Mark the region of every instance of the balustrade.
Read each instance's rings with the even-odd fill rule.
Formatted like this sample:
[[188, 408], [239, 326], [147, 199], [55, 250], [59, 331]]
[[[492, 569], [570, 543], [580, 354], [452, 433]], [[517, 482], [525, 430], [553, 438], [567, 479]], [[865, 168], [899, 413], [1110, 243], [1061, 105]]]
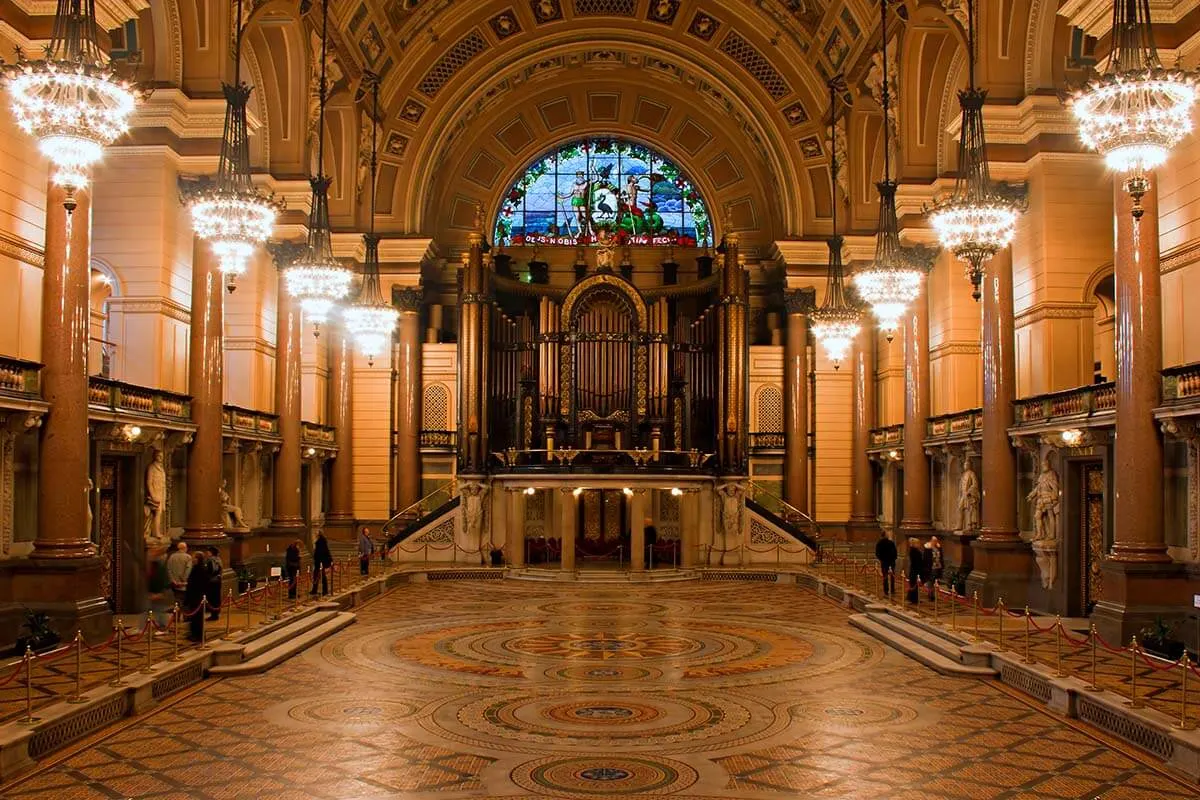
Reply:
[[6, 358], [0, 357], [0, 393], [27, 396], [36, 396], [40, 394], [40, 372], [42, 365], [35, 362], [12, 358]]
[[1200, 362], [1168, 368], [1162, 371], [1162, 394], [1164, 403], [1192, 402], [1200, 397]]
[[1015, 422], [1016, 426], [1053, 424], [1060, 422], [1074, 422], [1084, 419], [1111, 415], [1116, 407], [1115, 383], [1107, 382], [1020, 399], [1015, 402]]
[[102, 407], [117, 413], [127, 413], [175, 421], [190, 421], [191, 407], [191, 400], [189, 396], [161, 390], [127, 384], [121, 382], [93, 376], [89, 378], [88, 391], [89, 405]]

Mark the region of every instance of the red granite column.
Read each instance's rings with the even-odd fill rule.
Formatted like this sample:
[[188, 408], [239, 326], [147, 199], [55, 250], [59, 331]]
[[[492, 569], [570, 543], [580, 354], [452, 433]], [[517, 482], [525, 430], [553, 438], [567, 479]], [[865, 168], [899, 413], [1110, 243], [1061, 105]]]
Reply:
[[353, 540], [355, 521], [353, 503], [353, 442], [352, 419], [353, 389], [353, 343], [340, 326], [330, 326], [328, 330], [329, 396], [330, 425], [334, 428], [338, 450], [330, 468], [330, 506], [325, 516], [325, 531], [332, 539]]
[[847, 537], [852, 541], [872, 541], [878, 537], [879, 531], [875, 508], [875, 486], [868, 452], [870, 444], [869, 430], [875, 423], [875, 383], [874, 332], [868, 329], [855, 339], [852, 352], [853, 385], [851, 483], [852, 487], [851, 515], [847, 523]]
[[207, 244], [197, 239], [193, 243], [191, 313], [188, 390], [191, 397], [191, 420], [197, 427], [188, 455], [185, 539], [210, 544], [224, 539], [224, 514], [220, 497], [223, 453], [222, 417], [223, 405], [223, 303], [224, 285], [216, 260]]
[[76, 208], [69, 218], [63, 204], [66, 192], [51, 182], [47, 193], [45, 255], [42, 295], [42, 368], [40, 378], [42, 397], [51, 405], [41, 427], [38, 485], [38, 530], [32, 557], [40, 559], [70, 559], [96, 556], [88, 523], [89, 440], [88, 435], [88, 374], [91, 193], [86, 187], [75, 192]]
[[422, 293], [418, 288], [408, 288], [400, 292], [396, 302], [400, 314], [397, 333], [396, 385], [397, 467], [397, 509], [405, 509], [422, 498], [422, 467], [420, 451], [420, 436], [422, 423], [421, 406], [423, 387], [421, 370], [422, 332], [420, 320]]
[[807, 340], [808, 336], [807, 299], [801, 292], [792, 292], [787, 297], [787, 324], [784, 359], [784, 499], [798, 510], [807, 513], [809, 503], [808, 492], [809, 484], [808, 427], [809, 416]]
[[907, 310], [903, 328], [904, 341], [905, 393], [903, 510], [899, 530], [901, 536], [928, 536], [932, 530], [930, 491], [930, 466], [923, 442], [930, 410], [930, 375], [928, 329], [928, 283], [923, 280], [924, 285], [919, 296]]
[[[969, 589], [979, 592], [983, 603], [994, 604], [1002, 596], [1011, 608], [1026, 603], [1034, 565], [1029, 545], [1020, 538], [1017, 528], [1016, 455], [1008, 435], [1013, 422], [1016, 379], [1014, 348], [1013, 269], [1011, 248], [1004, 248], [986, 263], [982, 288], [982, 321], [981, 350], [983, 377], [980, 538], [969, 544], [973, 570], [969, 580]], [[971, 540], [971, 532], [963, 532], [961, 544], [966, 545]]]
[[281, 444], [275, 460], [273, 496], [273, 516], [270, 527], [277, 534], [294, 535], [305, 527], [301, 509], [301, 331], [302, 323], [300, 306], [287, 292], [282, 270], [278, 282], [275, 372], [275, 398]]

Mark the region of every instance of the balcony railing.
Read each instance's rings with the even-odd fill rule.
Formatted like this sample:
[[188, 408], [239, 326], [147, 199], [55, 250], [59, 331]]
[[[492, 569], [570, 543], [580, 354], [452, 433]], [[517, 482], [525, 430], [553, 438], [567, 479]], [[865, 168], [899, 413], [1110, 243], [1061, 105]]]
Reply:
[[1200, 362], [1163, 369], [1162, 374], [1162, 393], [1164, 404], [1170, 404], [1200, 401]]
[[419, 445], [421, 449], [436, 450], [446, 450], [451, 451], [456, 449], [457, 437], [457, 432], [452, 430], [422, 430], [420, 434], [420, 440]]
[[89, 340], [89, 373], [104, 378], [111, 378], [115, 368], [119, 347], [116, 343], [92, 336]]
[[189, 396], [161, 390], [132, 385], [94, 376], [89, 378], [88, 389], [88, 401], [90, 406], [105, 408], [116, 413], [132, 414], [176, 421], [190, 421], [190, 406], [191, 400]]
[[1015, 402], [1015, 425], [1022, 426], [1049, 424], [1068, 421], [1073, 422], [1112, 414], [1116, 407], [1116, 391], [1114, 382], [1107, 382], [1020, 399]]
[[301, 422], [301, 437], [303, 446], [324, 449], [336, 449], [336, 432], [333, 427], [310, 422]]
[[250, 438], [275, 438], [279, 436], [278, 417], [274, 414], [244, 408], [230, 405], [225, 405], [223, 409], [223, 418], [222, 425], [228, 435], [236, 436], [240, 434]]
[[751, 432], [749, 435], [749, 446], [751, 451], [758, 451], [781, 450], [785, 448], [785, 434], [782, 432]]
[[904, 439], [904, 428], [903, 423], [887, 427], [872, 429], [869, 433], [869, 449], [874, 451], [897, 448], [903, 445]]
[[982, 429], [982, 409], [976, 408], [963, 411], [928, 418], [926, 428], [926, 440], [934, 439], [939, 440], [961, 440], [973, 438], [979, 435]]
[[34, 397], [40, 395], [40, 371], [42, 365], [35, 362], [12, 358], [0, 358], [0, 392], [6, 394]]

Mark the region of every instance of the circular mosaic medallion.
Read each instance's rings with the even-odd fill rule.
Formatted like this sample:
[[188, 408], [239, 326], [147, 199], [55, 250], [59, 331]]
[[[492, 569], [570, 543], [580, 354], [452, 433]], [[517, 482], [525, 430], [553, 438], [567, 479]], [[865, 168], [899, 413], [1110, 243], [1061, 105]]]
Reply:
[[560, 722], [580, 722], [603, 725], [651, 722], [661, 716], [661, 710], [649, 705], [624, 702], [617, 704], [597, 704], [593, 702], [575, 702], [561, 705], [550, 706], [542, 711], [544, 717]]
[[918, 708], [885, 698], [852, 696], [820, 697], [791, 706], [792, 719], [801, 719], [826, 728], [849, 728], [856, 729], [878, 727], [885, 728], [889, 725], [913, 722], [918, 716]]
[[386, 726], [413, 715], [417, 710], [405, 702], [375, 697], [341, 698], [340, 699], [312, 698], [286, 708], [286, 715], [290, 721], [318, 726], [327, 726], [356, 729]]
[[552, 668], [546, 672], [547, 678], [562, 679], [593, 683], [610, 683], [640, 681], [662, 677], [662, 670], [611, 661], [602, 666], [590, 665], [577, 665], [566, 667]]
[[679, 792], [693, 785], [698, 779], [697, 771], [685, 764], [663, 759], [632, 758], [624, 756], [602, 757], [585, 756], [568, 758], [546, 758], [523, 764], [511, 773], [512, 780], [524, 789], [541, 792], [551, 791], [555, 796], [579, 797], [612, 796], [631, 794], [669, 794]]
[[595, 660], [620, 659], [652, 659], [677, 657], [697, 652], [704, 648], [703, 643], [694, 639], [677, 635], [635, 632], [629, 633], [548, 633], [515, 638], [504, 642], [505, 649], [512, 653], [524, 656]]
[[656, 603], [635, 603], [603, 599], [602, 600], [555, 602], [541, 604], [535, 609], [555, 617], [588, 616], [601, 616], [607, 618], [629, 616], [641, 618], [667, 613], [667, 607]]

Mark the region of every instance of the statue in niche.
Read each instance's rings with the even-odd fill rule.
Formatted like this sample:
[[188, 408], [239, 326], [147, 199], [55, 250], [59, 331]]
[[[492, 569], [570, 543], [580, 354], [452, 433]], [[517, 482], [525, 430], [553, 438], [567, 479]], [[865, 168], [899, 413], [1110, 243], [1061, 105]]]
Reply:
[[144, 484], [144, 541], [150, 545], [162, 544], [167, 541], [163, 531], [162, 517], [165, 505], [166, 485], [166, 474], [163, 462], [163, 451], [155, 448], [150, 463], [146, 468]]
[[597, 272], [611, 272], [613, 268], [613, 261], [616, 242], [611, 232], [606, 228], [601, 228], [597, 234]]
[[484, 499], [487, 493], [487, 487], [479, 482], [467, 482], [462, 485], [461, 491], [463, 507], [464, 530], [467, 538], [468, 547], [481, 542], [481, 533], [484, 509]]
[[223, 511], [225, 515], [225, 526], [227, 529], [244, 530], [248, 530], [249, 528], [245, 521], [243, 512], [241, 508], [231, 502], [231, 498], [227, 490], [227, 482], [223, 480], [219, 490], [220, 499]]
[[1034, 542], [1058, 543], [1058, 518], [1061, 492], [1059, 478], [1051, 463], [1050, 453], [1043, 455], [1042, 468], [1034, 487], [1026, 498], [1033, 504], [1034, 532]]
[[90, 540], [93, 534], [93, 520], [92, 495], [94, 488], [94, 484], [91, 478], [88, 478], [85, 488], [85, 493], [87, 536]]
[[971, 466], [970, 458], [965, 458], [959, 485], [958, 507], [961, 521], [960, 530], [965, 533], [978, 530], [979, 524], [980, 502], [981, 498], [978, 478]]
[[722, 525], [726, 538], [730, 535], [739, 536], [742, 528], [743, 504], [743, 487], [735, 482], [729, 482], [722, 485], [718, 490], [722, 500]]

